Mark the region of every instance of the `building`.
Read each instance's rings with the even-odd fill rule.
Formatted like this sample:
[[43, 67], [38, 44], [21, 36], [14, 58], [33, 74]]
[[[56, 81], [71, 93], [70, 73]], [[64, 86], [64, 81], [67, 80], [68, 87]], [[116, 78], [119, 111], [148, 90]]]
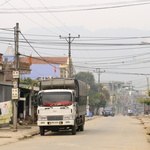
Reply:
[[110, 95], [110, 103], [108, 104], [115, 106], [116, 110], [116, 113], [121, 113], [125, 115], [128, 113], [128, 109], [130, 109], [132, 110], [134, 114], [140, 114], [144, 110], [143, 106], [139, 101], [138, 99], [146, 95], [140, 94], [142, 93], [134, 89], [134, 86], [133, 86], [131, 81], [127, 82], [112, 81], [112, 82], [107, 83], [103, 83], [103, 87], [107, 89], [109, 91]]
[[[7, 49], [5, 54], [0, 54], [0, 125], [7, 123], [8, 123], [11, 121], [12, 111], [13, 110], [12, 105], [12, 92], [13, 84], [12, 84], [14, 80], [12, 74], [15, 69], [15, 52], [13, 47], [11, 46], [13, 45], [9, 45]], [[27, 88], [21, 85], [19, 85], [20, 92], [20, 100], [19, 98], [17, 109], [18, 107], [18, 117], [19, 119], [21, 115], [23, 119], [24, 118], [28, 115], [31, 115], [31, 89], [27, 89]], [[19, 68], [20, 74], [26, 73], [30, 73], [30, 65], [29, 63], [21, 62], [19, 59]]]
[[[13, 84], [9, 82], [0, 82], [0, 126], [4, 124], [6, 124], [12, 121], [12, 115], [13, 111], [12, 102], [12, 92]], [[33, 116], [34, 119], [35, 109], [33, 107], [34, 105], [32, 101], [32, 89], [28, 89], [27, 90], [26, 85], [21, 84], [19, 85], [20, 93], [17, 109], [17, 118], [24, 119], [28, 116]], [[38, 90], [37, 91], [40, 89], [33, 89], [34, 91]]]
[[[27, 63], [31, 63], [30, 64], [31, 73], [27, 75], [27, 74], [22, 75], [22, 77], [30, 77], [32, 79], [41, 79], [41, 80], [49, 78], [54, 77], [68, 78], [69, 74], [68, 72], [69, 68], [69, 58], [67, 57], [20, 57], [21, 62]], [[72, 62], [71, 60], [71, 65], [73, 69], [73, 67]], [[71, 74], [73, 74], [73, 71], [71, 71]]]
[[[7, 47], [6, 53], [2, 56], [1, 61], [2, 59], [2, 66], [3, 78], [2, 76], [0, 81], [8, 82], [12, 82], [13, 81], [12, 74], [12, 73], [15, 69], [15, 51], [12, 45], [9, 44], [8, 49]], [[19, 58], [19, 68], [20, 74], [25, 74], [23, 73], [29, 74], [30, 72], [30, 65], [28, 61], [27, 63], [20, 61], [20, 60]]]

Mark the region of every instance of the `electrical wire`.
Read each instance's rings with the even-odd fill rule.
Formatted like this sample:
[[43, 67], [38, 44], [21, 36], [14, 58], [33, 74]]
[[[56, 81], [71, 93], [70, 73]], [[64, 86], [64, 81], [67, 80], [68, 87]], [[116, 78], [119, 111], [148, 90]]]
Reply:
[[[83, 8], [79, 8], [79, 6], [75, 6], [75, 7], [78, 7], [78, 8], [72, 8], [72, 9], [70, 9], [72, 7], [68, 6], [68, 8], [66, 7], [66, 9], [61, 9], [60, 7], [59, 10], [57, 10], [58, 8], [56, 9], [56, 7], [52, 9], [50, 7], [49, 10], [40, 10], [40, 11], [38, 11], [39, 13], [49, 13], [49, 11], [51, 12], [55, 12], [55, 13], [57, 12], [58, 13], [58, 12], [77, 12], [77, 11], [93, 11], [94, 10], [96, 11], [96, 10], [115, 9], [115, 8], [124, 8], [124, 7], [131, 7], [131, 6], [149, 5], [150, 4], [150, 1], [147, 0], [147, 1], [144, 1], [144, 0], [143, 1], [132, 1], [132, 2], [130, 1], [130, 2], [122, 3], [120, 4], [120, 3], [114, 3], [114, 4], [111, 4], [112, 6], [108, 6], [106, 5], [106, 6], [102, 6], [101, 8], [100, 6], [96, 5], [94, 7], [93, 5], [90, 5], [88, 6], [89, 8], [84, 8], [85, 6], [87, 7], [86, 5], [82, 5], [80, 7], [83, 7]], [[23, 13], [36, 13], [34, 11], [30, 11], [28, 10], [28, 11], [23, 11], [23, 8], [20, 8], [22, 10], [21, 12]], [[10, 11], [7, 11], [7, 12], [2, 12], [2, 11], [0, 12], [1, 14], [4, 13], [7, 14], [10, 13]], [[14, 13], [20, 13], [17, 11], [17, 12], [14, 11], [15, 12], [11, 11], [11, 13], [15, 14]], [[91, 8], [91, 7], [93, 7]], [[37, 9], [37, 8], [36, 8]]]
[[0, 5], [0, 7], [6, 4], [10, 1], [12, 0], [6, 0], [8, 1], [4, 0], [6, 1]]
[[15, 31], [13, 29], [15, 28], [0, 28], [0, 30], [9, 31]]
[[[115, 67], [119, 67], [119, 66], [121, 67], [127, 65], [134, 65], [146, 63], [149, 63], [149, 60], [146, 58], [142, 58], [138, 60], [138, 63], [137, 61], [131, 64], [132, 61], [127, 63], [128, 64], [123, 65], [125, 64], [121, 65], [123, 64], [119, 65], [114, 65], [112, 64], [122, 63], [120, 62], [111, 62], [113, 61], [105, 63], [99, 62], [98, 61], [100, 60], [96, 60], [95, 62], [92, 63], [96, 66], [99, 65], [103, 65], [103, 68], [105, 64], [105, 69], [107, 64], [109, 67], [109, 68], [112, 67], [114, 67], [110, 69], [114, 69]], [[31, 43], [32, 41], [33, 40], [33, 41], [37, 39], [29, 39], [31, 40], [31, 42], [28, 40], [28, 42], [25, 40], [23, 42], [24, 36], [23, 39], [20, 40], [20, 43], [26, 43], [30, 44], [29, 43], [31, 44]], [[13, 42], [13, 38], [11, 41], [11, 38], [8, 38], [8, 39], [4, 37], [0, 37], [4, 40], [2, 41], [8, 42], [6, 41]], [[54, 43], [52, 44], [57, 44], [58, 46], [58, 42], [53, 42], [50, 44]], [[45, 42], [42, 40], [40, 40], [35, 43], [40, 43], [39, 41]], [[148, 54], [150, 53], [144, 53], [143, 56]], [[45, 44], [49, 41], [44, 41], [46, 42], [42, 44]], [[59, 42], [59, 44], [64, 44], [61, 42]], [[140, 58], [142, 55], [140, 57], [140, 54], [138, 54]], [[129, 68], [124, 68], [127, 69], [131, 69]], [[107, 43], [105, 44], [109, 44], [111, 43]], [[91, 67], [95, 67], [93, 66], [91, 65]], [[88, 60], [87, 63], [89, 63]], [[35, 44], [34, 41], [33, 43]], [[96, 43], [91, 43], [94, 44]], [[29, 44], [30, 48], [31, 46], [31, 45], [30, 46]], [[33, 50], [33, 45], [32, 48]], [[91, 44], [90, 42], [89, 44]], [[141, 43], [139, 44], [141, 45]], [[141, 46], [139, 47], [141, 48]], [[125, 55], [124, 57], [126, 57]], [[88, 66], [87, 68], [89, 68]], [[122, 57], [123, 59], [123, 56]]]
[[[150, 46], [150, 43], [144, 43], [142, 42], [138, 43], [132, 43], [134, 42], [130, 43], [103, 43], [99, 42], [101, 43], [92, 42], [84, 43], [86, 42], [82, 43], [81, 42], [79, 43], [75, 42], [73, 43], [72, 44], [72, 45], [76, 45], [81, 46], [79, 45], [86, 46], [120, 46], [118, 47], [122, 46]], [[61, 41], [57, 42], [59, 40], [40, 40], [36, 39], [34, 40], [30, 40], [30, 43], [40, 44], [44, 44], [45, 46], [45, 44], [49, 45], [54, 44], [59, 45], [57, 44], [62, 44], [66, 45], [66, 43]], [[123, 48], [126, 50], [129, 48]], [[22, 41], [20, 40], [20, 42], [24, 42]], [[85, 49], [81, 49], [79, 50], [83, 50]], [[96, 49], [94, 50], [98, 50], [100, 49]], [[109, 49], [107, 50], [111, 50], [113, 49]], [[135, 50], [136, 47], [134, 47]], [[141, 47], [144, 48], [146, 47]]]
[[[51, 66], [55, 67], [55, 66], [51, 64], [49, 64], [49, 62], [42, 57], [36, 49], [32, 46], [21, 32], [20, 33], [26, 41], [30, 46], [40, 57], [40, 58]], [[57, 69], [61, 69], [57, 67], [56, 67]]]
[[68, 29], [74, 33], [75, 33], [72, 29], [67, 26], [59, 19], [57, 19], [59, 18], [55, 16], [48, 8], [41, 0], [38, 1], [43, 5], [43, 7], [47, 9], [52, 16], [61, 24], [67, 29]]
[[32, 9], [34, 9], [32, 10], [36, 12], [34, 13], [36, 13], [42, 18], [49, 23], [49, 24], [55, 26], [53, 27], [57, 27], [55, 28], [59, 30], [59, 31], [63, 31], [63, 32], [67, 33], [65, 30], [58, 28], [55, 24], [51, 22], [46, 18], [43, 16], [37, 11], [35, 11], [37, 10], [32, 7], [31, 6], [31, 5], [24, 0], [23, 0], [25, 4], [26, 4]]
[[[8, 2], [8, 4], [16, 10], [17, 10], [17, 12], [21, 14], [31, 21], [32, 22], [37, 25], [41, 27], [42, 26], [41, 25], [32, 19], [30, 18], [18, 9], [12, 5], [12, 4]], [[44, 27], [42, 27], [44, 30], [51, 32], [55, 34], [57, 33], [51, 31]]]

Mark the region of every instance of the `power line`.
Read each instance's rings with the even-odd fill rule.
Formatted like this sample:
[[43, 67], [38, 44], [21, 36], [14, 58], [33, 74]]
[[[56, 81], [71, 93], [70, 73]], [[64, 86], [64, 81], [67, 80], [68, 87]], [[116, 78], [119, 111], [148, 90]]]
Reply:
[[0, 7], [6, 4], [10, 1], [12, 0], [6, 0], [8, 1], [4, 0], [6, 1], [0, 5]]
[[[42, 60], [49, 64], [49, 65], [55, 67], [53, 65], [48, 63], [48, 61], [43, 58], [39, 53], [36, 49], [35, 51], [35, 49], [28, 41], [22, 33], [20, 32], [23, 37], [33, 50], [39, 55]], [[58, 69], [60, 69], [59, 67]]]
[[71, 31], [75, 33], [73, 30], [68, 27], [59, 19], [52, 13], [44, 3], [40, 0], [39, 1], [49, 12], [58, 22]]
[[[71, 44], [74, 44], [72, 45], [85, 46], [95, 46], [93, 47], [98, 46], [119, 46], [119, 47], [122, 46], [139, 46], [139, 47], [135, 47], [131, 48], [134, 49], [140, 48], [142, 47], [141, 46], [143, 46], [145, 47], [143, 47], [142, 48], [145, 48], [148, 46], [150, 46], [150, 43], [142, 43], [144, 42], [136, 43], [103, 43], [99, 42], [101, 43], [91, 42], [85, 43], [84, 41], [83, 43], [79, 42], [78, 43], [76, 42]], [[38, 39], [30, 39], [30, 43], [38, 44], [42, 44], [46, 45], [45, 44], [49, 45], [56, 44], [57, 46], [60, 45], [67, 45], [63, 42], [58, 42], [58, 40], [50, 40], [46, 39], [48, 40]], [[96, 50], [119, 50], [121, 49], [112, 49], [114, 48], [110, 49], [106, 49], [107, 48], [105, 47], [105, 49], [103, 48], [104, 49], [93, 49]], [[124, 48], [124, 50], [128, 50], [130, 48]], [[20, 42], [25, 42], [22, 40], [20, 40]], [[85, 49], [81, 49], [79, 50], [83, 50]], [[88, 50], [87, 48], [86, 50]], [[89, 50], [91, 50], [90, 48]]]
[[[85, 41], [96, 41], [101, 40], [99, 41], [108, 40], [125, 40], [140, 39], [145, 39], [150, 38], [150, 36], [128, 36], [116, 37], [118, 36], [114, 37], [110, 36], [111, 37], [102, 37], [96, 36], [98, 37], [94, 37], [90, 36], [92, 37], [86, 36], [88, 37], [84, 36], [83, 36], [79, 39], [83, 39], [82, 40], [82, 42]], [[58, 38], [57, 34], [55, 37], [55, 35], [45, 34], [29, 34], [25, 33], [27, 34], [23, 34], [27, 36], [41, 37], [45, 37], [54, 38], [54, 37]], [[10, 31], [9, 30], [10, 29], [14, 29], [12, 28], [0, 28], [0, 30], [6, 30]], [[2, 33], [5, 34], [12, 34], [10, 33]], [[81, 40], [76, 39], [78, 40], [75, 41], [81, 41]], [[14, 30], [10, 30], [11, 31], [12, 31]], [[37, 40], [36, 38], [35, 40]]]
[[14, 32], [14, 28], [0, 28], [0, 30], [9, 31], [10, 31]]
[[[42, 26], [41, 25], [27, 16], [25, 14], [15, 7], [10, 3], [8, 1], [8, 4], [16, 10], [17, 10], [17, 12], [21, 14], [31, 21], [32, 22], [37, 25], [41, 27]], [[53, 32], [44, 27], [41, 28], [45, 29], [46, 31]], [[11, 12], [10, 14], [12, 14]], [[1, 13], [0, 12], [0, 14], [1, 14]], [[56, 34], [56, 33], [55, 32], [55, 34]]]
[[35, 10], [34, 8], [29, 5], [31, 4], [29, 4], [24, 0], [23, 0], [25, 4], [26, 4], [32, 9], [42, 18], [46, 21], [51, 25], [52, 25], [57, 28], [57, 29], [66, 33], [67, 32], [59, 28], [54, 24], [48, 20], [48, 19], [43, 16], [37, 11], [36, 12], [36, 8]]
[[[149, 1], [145, 1], [144, 3], [144, 0], [142, 1], [134, 1], [130, 2], [132, 1], [125, 3], [120, 3], [122, 4], [117, 3], [111, 4], [114, 6], [108, 6], [98, 7], [98, 5], [95, 5], [93, 8], [93, 5], [87, 6], [90, 8], [75, 8], [71, 9], [70, 10], [70, 6], [68, 6], [69, 9], [63, 9], [59, 8], [59, 11], [58, 8], [54, 7], [55, 8], [49, 8], [49, 10], [41, 10], [37, 12], [40, 13], [49, 13], [49, 11], [52, 12], [71, 12], [82, 11], [86, 11], [101, 10], [110, 9], [121, 8], [135, 6], [145, 5], [149, 5], [150, 3]], [[17, 11], [18, 12], [12, 11], [2, 12], [1, 10], [0, 14], [6, 14], [11, 13], [15, 14], [16, 13], [20, 13]], [[33, 11], [29, 11], [30, 10], [26, 11], [20, 11], [23, 13], [36, 13]], [[87, 5], [82, 5], [79, 7], [84, 7]], [[19, 9], [23, 10], [22, 8]], [[78, 7], [80, 6], [75, 6]]]
[[138, 73], [134, 73], [122, 72], [113, 72], [107, 71], [104, 73], [109, 73], [118, 74], [131, 75], [150, 75], [150, 74]]

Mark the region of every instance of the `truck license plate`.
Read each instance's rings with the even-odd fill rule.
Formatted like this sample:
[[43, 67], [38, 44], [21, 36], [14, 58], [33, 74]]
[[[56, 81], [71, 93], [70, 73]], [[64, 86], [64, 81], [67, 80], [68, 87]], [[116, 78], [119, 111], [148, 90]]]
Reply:
[[49, 122], [52, 124], [59, 124], [59, 122]]

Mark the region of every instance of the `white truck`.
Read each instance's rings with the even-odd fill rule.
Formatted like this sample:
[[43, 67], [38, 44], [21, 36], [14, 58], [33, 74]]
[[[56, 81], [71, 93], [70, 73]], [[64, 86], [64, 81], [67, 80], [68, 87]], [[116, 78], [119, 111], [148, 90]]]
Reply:
[[46, 130], [52, 131], [53, 132], [57, 132], [63, 130], [71, 130], [72, 135], [76, 135], [76, 131], [83, 131], [84, 129], [86, 111], [87, 97], [87, 87], [86, 83], [83, 82], [76, 79], [52, 78], [53, 79], [42, 81], [41, 82], [41, 89], [38, 94], [39, 102], [37, 110], [38, 119], [37, 124], [39, 126], [41, 135], [44, 135]]

